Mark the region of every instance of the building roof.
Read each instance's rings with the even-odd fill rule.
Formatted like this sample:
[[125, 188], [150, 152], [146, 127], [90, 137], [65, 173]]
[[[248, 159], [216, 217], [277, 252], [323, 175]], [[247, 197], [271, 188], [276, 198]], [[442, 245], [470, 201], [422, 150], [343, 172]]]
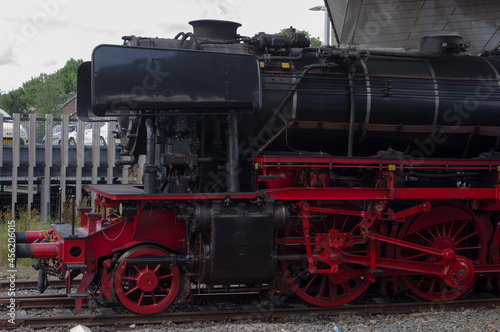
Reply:
[[343, 45], [358, 45], [365, 48], [377, 47], [386, 48], [416, 49], [422, 37], [427, 36], [454, 35], [461, 35], [465, 41], [471, 44], [470, 54], [477, 54], [483, 51], [490, 51], [498, 47], [500, 43], [500, 3], [495, 0], [422, 0], [418, 1], [400, 0], [325, 0], [339, 43]]

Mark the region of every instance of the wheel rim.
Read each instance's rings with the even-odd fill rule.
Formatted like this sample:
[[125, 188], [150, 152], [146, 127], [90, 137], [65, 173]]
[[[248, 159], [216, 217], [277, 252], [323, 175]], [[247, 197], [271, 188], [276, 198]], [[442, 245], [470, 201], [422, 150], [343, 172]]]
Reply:
[[121, 256], [115, 269], [114, 278], [114, 287], [116, 295], [122, 304], [131, 311], [141, 314], [153, 314], [161, 311], [171, 304], [176, 297], [179, 291], [181, 282], [180, 273], [178, 267], [174, 267], [166, 264], [149, 264], [125, 265], [125, 259], [135, 257], [165, 257], [169, 255], [159, 248], [151, 247], [137, 247], [127, 252]]
[[[309, 274], [307, 259], [289, 261], [282, 261], [281, 265], [286, 282], [296, 295], [306, 302], [317, 306], [330, 307], [342, 305], [357, 299], [366, 291], [370, 283], [366, 277], [367, 273], [366, 267], [347, 264], [339, 264], [339, 273], [321, 274]], [[312, 239], [316, 233], [323, 233], [330, 229], [339, 229], [341, 233], [353, 232], [356, 236], [359, 218], [354, 216], [334, 215], [329, 215], [324, 220], [316, 222], [311, 221], [310, 234]], [[306, 251], [305, 244], [281, 246], [281, 254], [298, 254], [304, 255]], [[303, 229], [301, 224], [288, 228], [284, 234], [284, 238], [291, 238], [303, 237]], [[361, 255], [366, 256], [366, 247], [357, 245], [349, 248], [344, 248], [344, 252], [354, 255]], [[327, 207], [350, 210], [360, 210], [355, 206], [344, 201]], [[317, 269], [329, 268], [327, 264], [321, 262], [315, 265]]]
[[[399, 239], [440, 250], [449, 249], [453, 250], [459, 258], [457, 258], [457, 263], [466, 267], [469, 260], [473, 265], [482, 264], [486, 261], [486, 246], [484, 231], [480, 220], [471, 210], [460, 204], [453, 203], [434, 207], [428, 212], [417, 216], [414, 220], [404, 224], [400, 232]], [[477, 274], [465, 279], [459, 287], [450, 286], [450, 281], [434, 275], [403, 276], [403, 280], [410, 290], [421, 298], [431, 301], [447, 301], [455, 299], [466, 293], [474, 284], [478, 277]], [[423, 262], [437, 262], [443, 259], [438, 256], [407, 248], [398, 247], [396, 256], [400, 259]]]

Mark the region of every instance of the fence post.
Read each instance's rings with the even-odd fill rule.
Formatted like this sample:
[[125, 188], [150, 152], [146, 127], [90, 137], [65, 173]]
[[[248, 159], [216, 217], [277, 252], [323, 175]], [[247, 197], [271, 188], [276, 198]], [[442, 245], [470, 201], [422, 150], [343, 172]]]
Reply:
[[20, 142], [21, 138], [20, 121], [20, 113], [13, 113], [13, 130], [12, 153], [12, 192], [11, 207], [12, 219], [15, 219], [17, 198], [18, 176], [18, 169], [20, 165]]
[[77, 123], [77, 138], [76, 142], [77, 156], [76, 183], [76, 199], [78, 204], [81, 204], [82, 196], [82, 172], [84, 165], [84, 122], [80, 120]]
[[[100, 122], [93, 122], [92, 125], [92, 161], [91, 184], [97, 184], [98, 166], [99, 168], [100, 162]], [[91, 195], [92, 199], [92, 206], [95, 210], [95, 201], [96, 195], [93, 191]], [[99, 210], [95, 212], [100, 212]]]
[[36, 130], [37, 126], [36, 119], [36, 114], [29, 114], [29, 125], [28, 142], [29, 146], [28, 153], [28, 214], [31, 219], [31, 214], [34, 201], [34, 169], [36, 165]]
[[[3, 133], [2, 135], [2, 144], [0, 144], [0, 167], [4, 166], [3, 165], [3, 144], [4, 146], [3, 139]], [[3, 116], [4, 115], [0, 114], [0, 127], [3, 131]]]
[[52, 156], [52, 138], [53, 116], [52, 114], [46, 114], [45, 133], [45, 163], [43, 184], [42, 187], [43, 193], [41, 201], [41, 221], [47, 221], [49, 217], [50, 213], [51, 189], [51, 178]]
[[107, 139], [106, 137], [107, 145], [107, 184], [113, 184], [113, 170], [115, 162], [116, 154], [116, 148], [113, 134], [113, 130], [112, 125], [114, 126], [117, 124], [114, 122], [108, 122], [106, 123], [107, 131]]
[[[121, 183], [124, 184], [128, 184], [129, 182], [129, 172], [130, 166], [128, 165], [124, 165], [123, 167], [122, 165], [122, 170]], [[128, 156], [121, 156], [121, 160], [125, 161], [129, 161], [131, 158]]]
[[60, 158], [61, 163], [60, 168], [60, 181], [61, 195], [60, 204], [62, 209], [62, 203], [66, 201], [66, 178], [68, 162], [68, 142], [69, 120], [69, 116], [65, 113], [62, 117], [61, 129]]

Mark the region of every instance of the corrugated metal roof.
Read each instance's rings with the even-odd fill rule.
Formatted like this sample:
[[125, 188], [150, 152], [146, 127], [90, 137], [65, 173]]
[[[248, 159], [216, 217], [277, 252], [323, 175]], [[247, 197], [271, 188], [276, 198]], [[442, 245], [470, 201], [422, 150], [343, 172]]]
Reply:
[[421, 38], [425, 36], [454, 35], [460, 35], [472, 45], [470, 53], [475, 54], [485, 50], [492, 50], [500, 45], [500, 2], [496, 0], [422, 0], [418, 1], [390, 0], [325, 0], [339, 43], [345, 45], [353, 44], [368, 47], [417, 49]]

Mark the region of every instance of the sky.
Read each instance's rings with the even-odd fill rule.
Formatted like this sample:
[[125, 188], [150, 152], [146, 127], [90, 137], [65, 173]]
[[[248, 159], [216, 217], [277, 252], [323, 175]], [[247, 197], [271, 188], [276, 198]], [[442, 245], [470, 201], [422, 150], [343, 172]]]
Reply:
[[238, 33], [243, 36], [252, 36], [259, 32], [274, 33], [290, 26], [307, 31], [313, 36], [323, 40], [324, 12], [310, 11], [309, 8], [323, 4], [323, 0], [144, 0], [140, 1], [122, 0], [22, 0], [1, 0], [0, 5], [0, 33], [3, 37], [0, 43], [0, 91], [7, 92], [21, 87], [23, 83], [43, 73], [50, 74], [63, 67], [69, 58], [89, 60], [93, 49], [100, 44], [122, 44], [121, 37], [125, 35], [172, 38], [179, 32], [191, 32], [192, 28], [187, 22], [199, 19], [222, 19], [241, 23]]

